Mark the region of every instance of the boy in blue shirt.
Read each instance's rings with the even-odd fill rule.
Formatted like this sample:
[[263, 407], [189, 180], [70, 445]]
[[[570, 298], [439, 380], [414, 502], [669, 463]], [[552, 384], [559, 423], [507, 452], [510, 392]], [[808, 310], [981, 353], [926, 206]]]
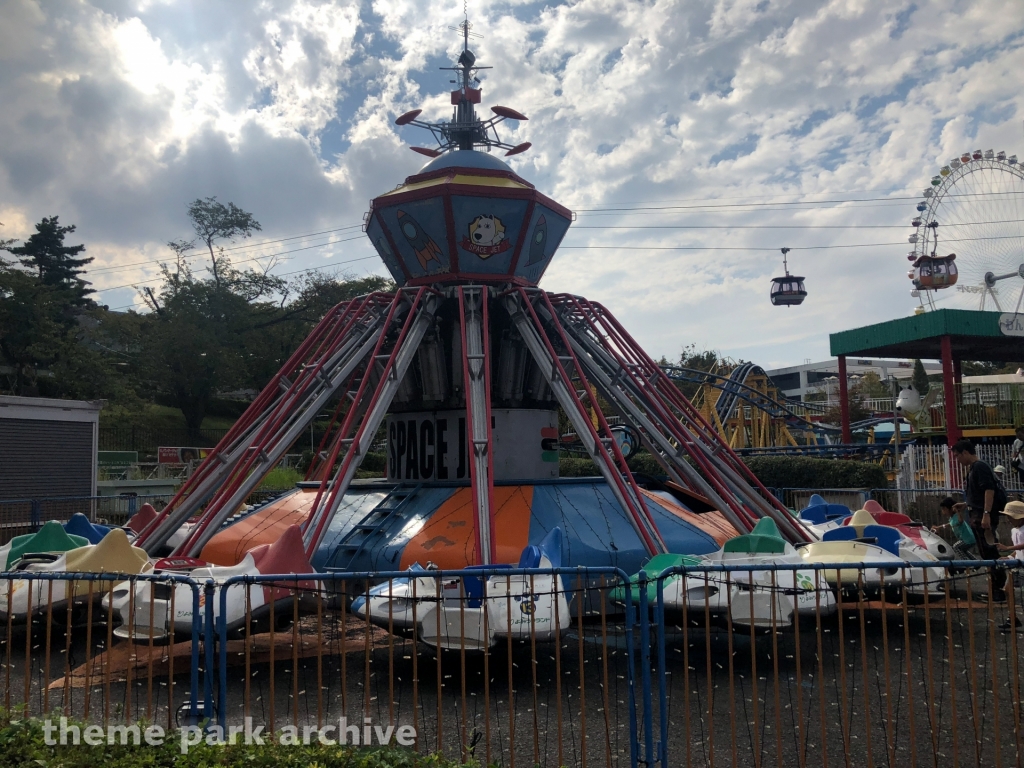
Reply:
[[952, 497], [946, 497], [940, 501], [940, 509], [947, 514], [949, 522], [943, 525], [932, 526], [931, 531], [938, 533], [941, 529], [948, 528], [955, 539], [953, 546], [956, 559], [963, 560], [978, 559], [977, 542], [973, 530], [964, 517], [967, 505], [963, 503], [956, 503]]

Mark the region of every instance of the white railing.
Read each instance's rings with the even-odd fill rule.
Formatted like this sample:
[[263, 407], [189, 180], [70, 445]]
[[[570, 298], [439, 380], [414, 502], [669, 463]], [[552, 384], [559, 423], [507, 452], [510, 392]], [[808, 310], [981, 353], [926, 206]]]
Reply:
[[[946, 446], [910, 445], [901, 453], [897, 487], [903, 490], [924, 490], [944, 488], [963, 488], [967, 468], [957, 463]], [[1009, 492], [1024, 492], [1024, 487], [1016, 473], [1010, 469], [1011, 446], [981, 444], [976, 446], [978, 457], [994, 468], [1000, 464], [1005, 468], [1004, 484]]]

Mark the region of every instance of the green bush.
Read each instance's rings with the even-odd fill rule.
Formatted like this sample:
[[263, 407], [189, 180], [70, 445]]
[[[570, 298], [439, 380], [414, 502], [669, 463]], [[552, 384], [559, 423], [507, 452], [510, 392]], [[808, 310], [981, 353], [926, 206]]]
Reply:
[[590, 477], [601, 476], [594, 462], [587, 458], [561, 457], [559, 461], [559, 476], [568, 478], [583, 477]]
[[[588, 458], [579, 458], [561, 457], [559, 464], [560, 477], [599, 477], [600, 473], [595, 464]], [[645, 451], [640, 451], [628, 460], [627, 464], [633, 472], [645, 474], [656, 477], [660, 477], [666, 474], [664, 470], [654, 457]]]
[[367, 453], [360, 465], [362, 471], [375, 473], [382, 476], [387, 474], [387, 455], [384, 453]]
[[754, 456], [743, 459], [754, 474], [767, 488], [884, 488], [888, 486], [888, 480], [883, 469], [876, 464], [868, 462], [823, 459], [800, 456]]
[[655, 477], [660, 477], [666, 474], [664, 469], [653, 456], [645, 451], [640, 451], [627, 460], [627, 464], [634, 473], [640, 473]]
[[[875, 463], [794, 456], [754, 456], [743, 459], [753, 473], [767, 488], [884, 488], [888, 486], [888, 480], [883, 469]], [[601, 475], [594, 464], [589, 458], [560, 458], [560, 477], [593, 477]], [[632, 471], [656, 477], [663, 477], [666, 473], [654, 457], [645, 451], [640, 451], [627, 462]]]
[[275, 467], [268, 473], [259, 486], [259, 490], [289, 490], [295, 488], [296, 484], [303, 479], [304, 474], [296, 468]]
[[[382, 453], [368, 453], [356, 471], [355, 478], [360, 479], [372, 479], [386, 476], [386, 455]], [[313, 458], [313, 452], [306, 448], [297, 464], [297, 468], [302, 476], [297, 479], [301, 480], [309, 469]]]
[[[315, 742], [309, 745], [291, 745], [276, 743], [264, 733], [265, 744], [210, 745], [203, 742], [191, 747], [185, 755], [181, 753], [179, 731], [169, 731], [163, 744], [151, 746], [143, 741], [140, 745], [115, 743], [99, 746], [46, 744], [42, 720], [10, 718], [0, 712], [0, 768], [166, 768], [204, 768], [208, 766], [224, 766], [228, 768], [339, 768], [454, 768], [462, 764], [434, 755], [420, 755], [410, 749], [398, 747], [372, 747], [326, 746]], [[146, 724], [139, 723], [140, 731], [145, 731]], [[51, 739], [56, 740], [56, 734], [51, 731]], [[81, 729], [85, 724], [75, 722]]]

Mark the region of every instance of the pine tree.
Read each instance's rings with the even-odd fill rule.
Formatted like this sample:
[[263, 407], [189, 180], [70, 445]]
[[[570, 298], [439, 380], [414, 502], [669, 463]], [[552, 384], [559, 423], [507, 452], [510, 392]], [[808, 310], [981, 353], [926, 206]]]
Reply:
[[48, 218], [44, 217], [36, 226], [37, 232], [28, 238], [22, 246], [6, 248], [9, 252], [17, 256], [22, 265], [37, 272], [40, 283], [50, 287], [69, 290], [73, 295], [73, 304], [87, 304], [86, 295], [95, 292], [87, 287], [90, 283], [80, 278], [85, 266], [92, 262], [92, 258], [78, 258], [85, 249], [85, 245], [64, 246], [65, 235], [75, 232], [76, 226], [60, 226], [56, 215]]
[[916, 359], [914, 363], [912, 382], [919, 395], [923, 398], [928, 392], [930, 387], [928, 377], [922, 362], [920, 359]]

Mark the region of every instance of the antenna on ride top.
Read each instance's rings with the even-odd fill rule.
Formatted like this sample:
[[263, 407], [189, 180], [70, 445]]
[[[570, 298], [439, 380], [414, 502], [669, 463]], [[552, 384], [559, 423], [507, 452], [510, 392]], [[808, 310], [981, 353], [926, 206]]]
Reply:
[[476, 56], [469, 47], [469, 38], [483, 38], [473, 31], [464, 5], [465, 20], [456, 27], [448, 27], [462, 32], [464, 46], [455, 67], [446, 67], [441, 70], [455, 72], [457, 79], [451, 82], [459, 87], [451, 93], [451, 102], [455, 107], [451, 120], [432, 123], [417, 119], [423, 110], [416, 109], [399, 116], [395, 121], [396, 125], [414, 125], [429, 130], [438, 144], [437, 148], [409, 147], [414, 151], [429, 157], [437, 157], [448, 151], [463, 150], [472, 150], [477, 147], [506, 149], [505, 156], [511, 156], [524, 152], [533, 145], [529, 142], [513, 145], [502, 142], [495, 126], [507, 119], [526, 121], [528, 117], [513, 109], [502, 106], [491, 107], [493, 117], [483, 121], [477, 116], [474, 105], [479, 104], [481, 100], [480, 80], [475, 76], [478, 71], [492, 67], [478, 66]]

